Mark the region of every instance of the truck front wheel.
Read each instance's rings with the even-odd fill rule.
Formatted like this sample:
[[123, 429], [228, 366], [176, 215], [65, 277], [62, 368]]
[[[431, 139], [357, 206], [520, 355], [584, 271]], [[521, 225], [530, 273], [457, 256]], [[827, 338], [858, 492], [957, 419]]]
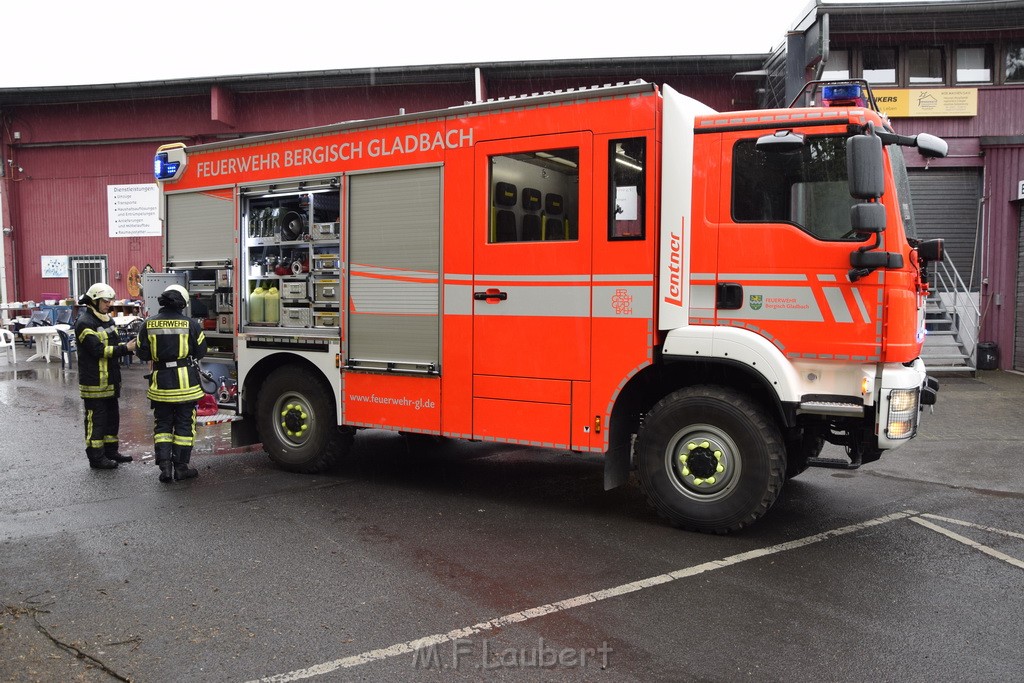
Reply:
[[257, 426], [265, 449], [274, 463], [286, 470], [304, 473], [315, 473], [327, 470], [351, 447], [354, 437], [351, 432], [340, 430], [336, 423], [334, 407], [327, 385], [306, 368], [287, 366], [273, 371], [259, 390], [257, 406]]
[[703, 386], [683, 389], [668, 395], [653, 407], [646, 417], [636, 445], [639, 478], [653, 506], [675, 526], [702, 532], [727, 533], [744, 528], [764, 515], [779, 495], [785, 474], [785, 446], [777, 427], [760, 406], [737, 392], [721, 387]]

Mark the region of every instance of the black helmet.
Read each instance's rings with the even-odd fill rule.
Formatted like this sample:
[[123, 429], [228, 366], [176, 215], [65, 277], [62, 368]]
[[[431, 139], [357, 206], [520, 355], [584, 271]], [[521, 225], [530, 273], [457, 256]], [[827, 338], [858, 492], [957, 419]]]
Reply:
[[168, 286], [158, 298], [158, 304], [162, 307], [167, 307], [179, 310], [183, 310], [187, 304], [188, 296], [187, 290], [182, 286], [178, 284], [173, 284]]

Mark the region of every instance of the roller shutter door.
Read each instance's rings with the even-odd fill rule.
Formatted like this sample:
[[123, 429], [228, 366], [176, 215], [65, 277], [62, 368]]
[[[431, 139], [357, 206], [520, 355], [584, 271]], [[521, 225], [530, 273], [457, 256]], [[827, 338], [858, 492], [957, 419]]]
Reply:
[[[979, 201], [981, 193], [981, 169], [909, 169], [909, 177], [918, 238], [923, 239], [943, 238], [946, 256], [956, 268], [965, 282], [971, 286], [972, 291], [978, 291], [980, 280], [980, 250], [975, 249], [978, 236]], [[974, 277], [971, 283], [972, 259], [974, 263]]]
[[351, 366], [373, 368], [384, 364], [388, 370], [438, 371], [440, 358], [439, 295], [441, 208], [441, 169], [433, 167], [349, 176], [349, 264], [348, 359]]
[[167, 195], [166, 209], [167, 241], [167, 262], [169, 266], [192, 266], [196, 263], [210, 263], [221, 264], [233, 260], [235, 250], [234, 238], [235, 211], [233, 201], [228, 197], [198, 192]]

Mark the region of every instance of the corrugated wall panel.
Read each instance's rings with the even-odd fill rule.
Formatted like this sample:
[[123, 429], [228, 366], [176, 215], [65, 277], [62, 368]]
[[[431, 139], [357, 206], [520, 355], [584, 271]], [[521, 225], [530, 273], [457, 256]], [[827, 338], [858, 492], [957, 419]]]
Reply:
[[1011, 368], [1016, 320], [1024, 311], [1016, 296], [1018, 261], [1020, 212], [1021, 202], [1016, 200], [1017, 183], [1024, 178], [1024, 146], [1012, 147], [991, 147], [985, 149], [986, 167], [985, 202], [986, 220], [985, 258], [983, 272], [988, 283], [982, 293], [982, 307], [985, 312], [982, 328], [982, 340], [997, 342], [1001, 350], [1000, 363], [1002, 368]]
[[149, 145], [130, 145], [97, 145], [85, 147], [54, 147], [28, 148], [19, 152], [19, 163], [23, 167], [24, 179], [17, 183], [18, 223], [15, 227], [15, 252], [19, 282], [18, 299], [38, 299], [43, 292], [71, 294], [70, 278], [42, 278], [41, 256], [99, 254], [107, 256], [108, 278], [119, 298], [128, 298], [127, 272], [134, 264], [140, 271], [147, 263], [162, 271], [160, 237], [108, 238], [107, 184], [143, 184], [152, 182], [151, 160], [154, 149]]
[[912, 135], [923, 131], [945, 138], [975, 137], [989, 135], [1024, 135], [1024, 118], [1013, 114], [1024, 110], [1024, 88], [1019, 87], [983, 87], [978, 89], [978, 107], [976, 116], [938, 118], [925, 117], [893, 119], [893, 127], [898, 133]]

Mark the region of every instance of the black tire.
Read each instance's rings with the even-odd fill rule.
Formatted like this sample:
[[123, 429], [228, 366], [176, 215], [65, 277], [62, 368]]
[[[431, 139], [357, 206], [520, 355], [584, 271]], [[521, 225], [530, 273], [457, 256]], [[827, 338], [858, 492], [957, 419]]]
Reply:
[[818, 457], [823, 449], [825, 440], [821, 437], [805, 434], [798, 440], [793, 441], [787, 444], [786, 470], [785, 476], [786, 480], [794, 478], [808, 469], [808, 459]]
[[317, 473], [329, 470], [352, 446], [354, 435], [350, 430], [338, 429], [335, 418], [335, 408], [328, 386], [311, 371], [302, 367], [286, 366], [274, 370], [260, 389], [257, 405], [257, 428], [264, 447], [273, 462], [285, 470], [302, 473]]
[[723, 534], [739, 530], [763, 516], [775, 501], [781, 490], [785, 469], [785, 447], [777, 427], [760, 406], [735, 391], [714, 386], [684, 388], [667, 396], [649, 410], [636, 445], [639, 478], [654, 508], [674, 525], [690, 530]]

